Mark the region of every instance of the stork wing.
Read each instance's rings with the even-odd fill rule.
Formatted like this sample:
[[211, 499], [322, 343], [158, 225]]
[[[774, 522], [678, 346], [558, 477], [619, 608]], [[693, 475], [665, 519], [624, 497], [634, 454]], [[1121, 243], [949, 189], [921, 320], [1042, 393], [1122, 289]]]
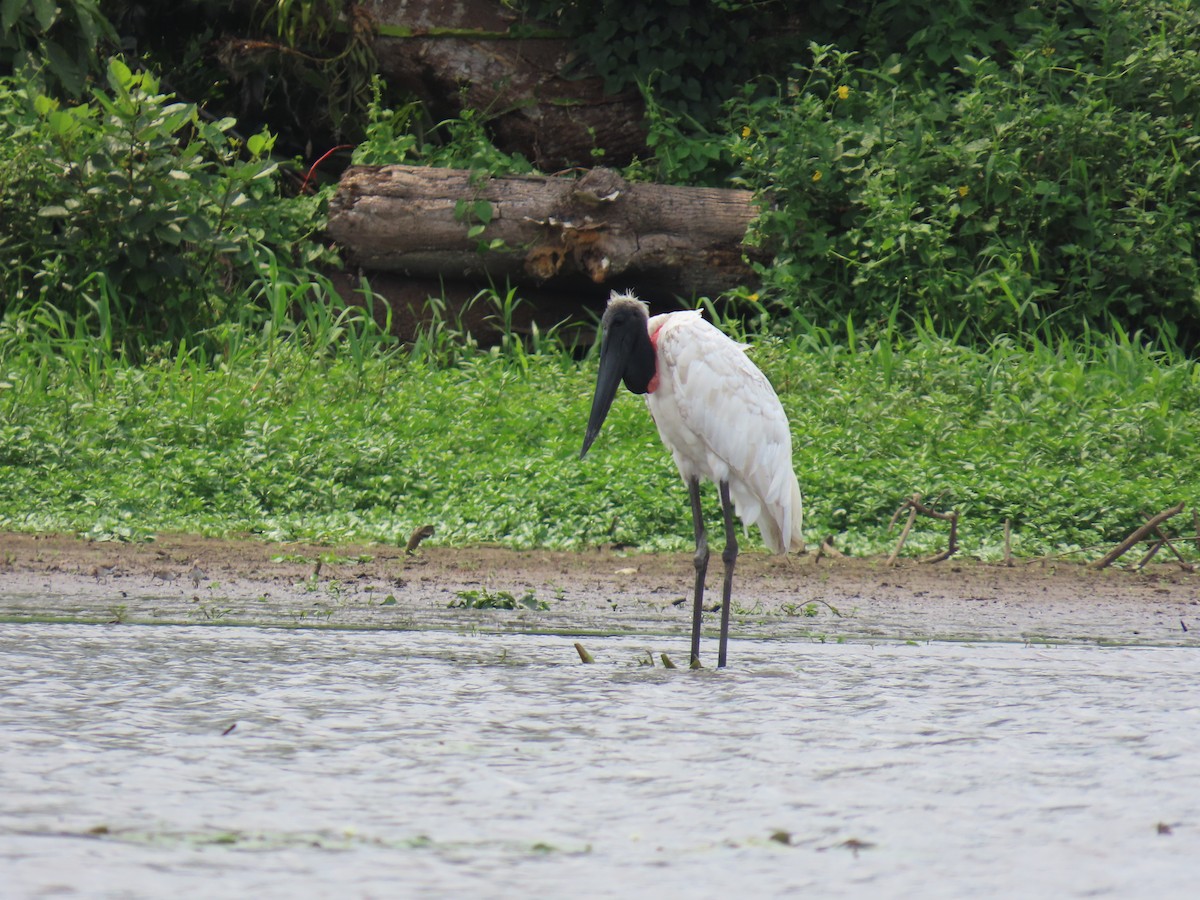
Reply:
[[679, 416], [693, 438], [692, 446], [703, 445], [707, 460], [694, 460], [702, 473], [715, 480], [728, 479], [737, 511], [746, 524], [757, 523], [769, 548], [779, 553], [798, 543], [800, 528], [800, 494], [792, 466], [790, 428], [781, 404], [768, 380], [746, 355], [742, 347], [697, 315], [665, 325], [659, 334], [660, 377], [670, 377]]

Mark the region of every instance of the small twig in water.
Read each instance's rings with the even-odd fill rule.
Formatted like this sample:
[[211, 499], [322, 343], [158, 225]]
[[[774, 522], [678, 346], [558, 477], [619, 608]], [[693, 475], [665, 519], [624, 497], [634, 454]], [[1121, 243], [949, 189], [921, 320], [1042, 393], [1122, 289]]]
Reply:
[[846, 616], [841, 613], [839, 609], [827, 601], [817, 598], [808, 602], [816, 604], [817, 603], [826, 606], [837, 618], [845, 618]]
[[593, 655], [583, 647], [581, 643], [575, 641], [574, 646], [582, 662], [586, 664], [590, 664], [595, 662]]

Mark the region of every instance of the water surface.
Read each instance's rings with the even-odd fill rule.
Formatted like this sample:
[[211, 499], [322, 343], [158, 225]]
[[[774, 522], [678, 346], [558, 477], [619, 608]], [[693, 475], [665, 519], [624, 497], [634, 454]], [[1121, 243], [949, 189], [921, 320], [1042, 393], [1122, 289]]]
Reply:
[[570, 638], [532, 635], [0, 624], [0, 869], [8, 896], [275, 896], [688, 897], [809, 895], [825, 897], [1100, 896], [1192, 897], [1200, 872], [1200, 653], [1193, 649], [733, 641], [726, 672], [650, 669], [646, 651], [686, 654], [684, 639], [586, 639], [598, 663], [580, 665]]

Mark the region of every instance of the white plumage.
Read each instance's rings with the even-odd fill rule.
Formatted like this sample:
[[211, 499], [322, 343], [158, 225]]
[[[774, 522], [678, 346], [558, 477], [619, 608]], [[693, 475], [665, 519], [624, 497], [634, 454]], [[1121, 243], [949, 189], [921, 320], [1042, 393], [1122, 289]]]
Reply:
[[727, 480], [736, 512], [745, 525], [757, 524], [767, 547], [776, 554], [803, 548], [801, 492], [792, 465], [792, 439], [785, 412], [771, 384], [745, 353], [743, 346], [703, 319], [699, 310], [656, 315], [648, 320], [647, 330], [656, 351], [657, 386], [644, 397], [665, 446], [670, 450], [685, 483], [694, 476], [718, 484]]
[[744, 349], [702, 318], [698, 310], [649, 317], [646, 306], [630, 294], [613, 294], [602, 321], [603, 334], [596, 387], [580, 458], [584, 457], [597, 436], [622, 381], [631, 392], [643, 395], [663, 441], [672, 454], [688, 490], [696, 541], [691, 660], [698, 667], [704, 591], [709, 552], [700, 491], [701, 480], [716, 482], [720, 496], [726, 543], [722, 556], [725, 567], [718, 666], [725, 666], [733, 574], [738, 552], [734, 512], [746, 525], [757, 524], [769, 549], [778, 554], [803, 547], [801, 494], [791, 461], [791, 434], [784, 410], [766, 376], [747, 358]]

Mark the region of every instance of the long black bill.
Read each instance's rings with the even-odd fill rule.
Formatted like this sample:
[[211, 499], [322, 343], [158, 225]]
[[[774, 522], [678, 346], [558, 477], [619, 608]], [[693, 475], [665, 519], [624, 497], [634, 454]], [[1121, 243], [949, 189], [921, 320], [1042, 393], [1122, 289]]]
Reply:
[[629, 342], [618, 339], [620, 337], [609, 332], [602, 343], [598, 375], [587, 427], [580, 455], [581, 460], [585, 457], [590, 447], [598, 435], [613, 402], [626, 368], [631, 349]]

